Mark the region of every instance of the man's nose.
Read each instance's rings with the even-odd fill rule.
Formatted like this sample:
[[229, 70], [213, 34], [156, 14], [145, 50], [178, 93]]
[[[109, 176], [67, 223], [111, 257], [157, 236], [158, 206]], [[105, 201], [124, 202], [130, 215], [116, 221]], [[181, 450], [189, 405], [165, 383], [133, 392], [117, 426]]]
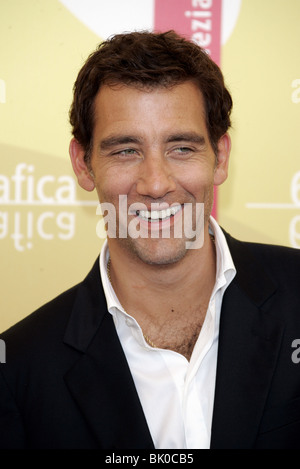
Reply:
[[153, 156], [145, 157], [142, 163], [141, 163], [139, 175], [136, 187], [137, 192], [141, 195], [150, 197], [156, 199], [164, 197], [166, 194], [175, 190], [176, 186], [175, 180], [171, 170], [170, 164], [163, 157], [157, 156]]

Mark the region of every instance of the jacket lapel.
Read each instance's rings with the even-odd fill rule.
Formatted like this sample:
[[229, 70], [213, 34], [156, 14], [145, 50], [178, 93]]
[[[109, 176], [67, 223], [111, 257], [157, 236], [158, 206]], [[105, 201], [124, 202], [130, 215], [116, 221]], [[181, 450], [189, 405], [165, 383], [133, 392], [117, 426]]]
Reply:
[[257, 434], [268, 393], [278, 354], [283, 331], [283, 324], [272, 312], [273, 306], [276, 299], [276, 286], [265, 271], [262, 265], [255, 260], [256, 256], [242, 243], [235, 240], [226, 234], [227, 241], [237, 270], [237, 275], [224, 294], [221, 316], [215, 399], [212, 429], [211, 448], [235, 448], [240, 449], [253, 447]]
[[77, 297], [64, 339], [65, 343], [82, 352], [82, 356], [65, 376], [66, 383], [79, 408], [86, 420], [98, 443], [100, 448], [117, 448], [121, 449], [144, 448], [154, 448], [150, 434], [128, 365], [115, 329], [112, 317], [107, 311], [106, 303], [100, 280], [98, 260], [89, 275], [79, 288]]

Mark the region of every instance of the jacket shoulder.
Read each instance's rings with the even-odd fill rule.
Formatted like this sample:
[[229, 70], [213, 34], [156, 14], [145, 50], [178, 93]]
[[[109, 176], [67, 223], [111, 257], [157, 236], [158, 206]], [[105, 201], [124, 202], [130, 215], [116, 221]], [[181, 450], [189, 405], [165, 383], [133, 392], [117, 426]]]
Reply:
[[290, 270], [294, 268], [299, 269], [300, 265], [300, 249], [285, 246], [268, 244], [250, 242], [242, 241], [237, 241], [240, 243], [254, 255], [257, 256], [264, 265], [269, 265], [273, 268], [279, 268], [281, 271], [286, 269]]
[[52, 328], [56, 330], [61, 328], [64, 329], [67, 323], [75, 301], [79, 290], [85, 285], [89, 290], [95, 282], [95, 279], [99, 279], [99, 272], [98, 261], [96, 261], [93, 267], [84, 280], [73, 286], [56, 297], [49, 301], [5, 331], [1, 334], [1, 338], [6, 339], [20, 335], [26, 334], [26, 337], [33, 335], [41, 334], [47, 331], [51, 332]]
[[31, 352], [45, 350], [50, 347], [54, 347], [59, 343], [61, 343], [65, 328], [72, 310], [73, 305], [75, 300], [78, 288], [80, 284], [74, 286], [40, 307], [35, 311], [18, 322], [2, 333], [0, 337], [3, 339], [6, 345], [7, 357], [7, 361], [13, 362], [15, 358], [19, 359], [23, 362], [30, 358]]
[[300, 271], [300, 249], [285, 246], [252, 242], [237, 240], [225, 232], [226, 239], [234, 262], [238, 268], [246, 272], [255, 272], [258, 277], [264, 282], [267, 276], [272, 279], [275, 285], [285, 285], [288, 290], [299, 296], [298, 276]]

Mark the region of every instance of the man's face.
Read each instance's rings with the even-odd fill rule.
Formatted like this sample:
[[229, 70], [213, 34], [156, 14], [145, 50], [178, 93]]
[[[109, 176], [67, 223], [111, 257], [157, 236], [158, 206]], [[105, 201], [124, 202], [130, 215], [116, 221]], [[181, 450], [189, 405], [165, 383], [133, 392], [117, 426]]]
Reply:
[[[204, 203], [204, 229], [206, 229], [213, 202], [213, 185], [222, 183], [227, 175], [227, 168], [230, 145], [229, 137], [225, 135], [219, 142], [219, 156], [217, 160], [210, 143], [206, 127], [204, 105], [201, 92], [191, 81], [167, 89], [159, 88], [149, 91], [121, 85], [113, 88], [106, 86], [101, 87], [95, 101], [95, 122], [91, 160], [92, 177], [100, 202], [112, 203], [116, 207], [117, 229], [120, 223], [119, 196], [126, 196], [127, 204], [127, 225], [134, 224], [140, 231], [142, 237], [109, 238], [109, 249], [121, 248], [130, 256], [136, 256], [144, 262], [151, 264], [166, 264], [176, 262], [188, 253], [185, 232], [182, 226], [184, 218], [185, 204], [193, 208], [194, 222], [195, 218], [196, 203]], [[162, 230], [168, 226], [170, 236], [162, 238]], [[181, 225], [183, 236], [178, 238], [176, 223]], [[176, 210], [167, 211], [161, 209], [176, 205]]]

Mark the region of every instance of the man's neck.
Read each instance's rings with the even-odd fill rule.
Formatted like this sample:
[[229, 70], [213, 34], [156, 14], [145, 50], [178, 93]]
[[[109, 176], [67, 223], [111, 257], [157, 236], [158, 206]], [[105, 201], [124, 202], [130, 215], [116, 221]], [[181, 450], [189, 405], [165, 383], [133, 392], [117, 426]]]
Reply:
[[187, 251], [186, 255], [178, 262], [166, 265], [148, 265], [138, 259], [128, 256], [122, 250], [110, 249], [111, 260], [110, 265], [110, 276], [111, 282], [120, 302], [128, 314], [134, 317], [141, 326], [152, 323], [158, 326], [170, 321], [179, 323], [186, 314], [193, 315], [205, 314], [205, 308], [211, 294], [215, 281], [216, 264], [214, 243], [207, 234], [202, 249]]

